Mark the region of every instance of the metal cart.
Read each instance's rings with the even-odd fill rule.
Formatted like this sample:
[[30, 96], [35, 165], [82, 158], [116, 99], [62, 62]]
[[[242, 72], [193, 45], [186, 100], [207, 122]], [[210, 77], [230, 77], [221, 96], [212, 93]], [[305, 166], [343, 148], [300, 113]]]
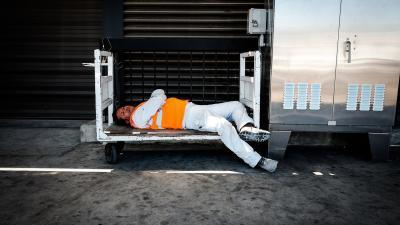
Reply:
[[[105, 143], [105, 153], [106, 161], [113, 164], [118, 162], [120, 154], [123, 151], [124, 143], [128, 142], [132, 143], [162, 141], [160, 142], [171, 141], [202, 142], [219, 140], [220, 138], [217, 133], [203, 132], [191, 130], [171, 130], [167, 129], [157, 130], [135, 129], [124, 126], [115, 125], [113, 120], [114, 104], [114, 60], [113, 53], [108, 51], [102, 51], [97, 48], [94, 52], [94, 63], [84, 63], [84, 66], [94, 67], [95, 79], [96, 132], [98, 141]], [[240, 101], [248, 107], [253, 109], [254, 125], [258, 127], [260, 123], [260, 87], [261, 65], [261, 55], [260, 51], [252, 51], [240, 54]], [[254, 58], [254, 73], [252, 77], [245, 75], [245, 62], [248, 57]]]

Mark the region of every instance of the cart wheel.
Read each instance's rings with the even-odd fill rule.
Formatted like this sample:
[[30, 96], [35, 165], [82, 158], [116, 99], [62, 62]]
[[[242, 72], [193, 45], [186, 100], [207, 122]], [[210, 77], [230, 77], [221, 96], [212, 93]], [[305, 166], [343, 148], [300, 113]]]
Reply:
[[113, 143], [107, 143], [105, 147], [105, 155], [106, 161], [110, 164], [114, 164], [118, 162], [119, 157], [119, 153], [117, 145]]
[[121, 153], [123, 150], [125, 143], [126, 142], [118, 142], [116, 143], [118, 152]]

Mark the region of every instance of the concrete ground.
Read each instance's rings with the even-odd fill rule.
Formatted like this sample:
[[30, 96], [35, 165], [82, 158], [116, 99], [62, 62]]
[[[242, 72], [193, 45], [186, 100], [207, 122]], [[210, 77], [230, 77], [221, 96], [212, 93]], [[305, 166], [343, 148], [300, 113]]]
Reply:
[[[365, 160], [362, 154], [356, 153], [351, 149], [314, 147], [290, 148], [285, 159], [280, 162], [277, 172], [273, 174], [250, 168], [220, 145], [207, 146], [193, 145], [157, 145], [157, 151], [143, 151], [143, 149], [151, 150], [153, 146], [135, 146], [136, 151], [124, 153], [122, 162], [116, 165], [108, 165], [103, 158], [103, 145], [95, 143], [79, 144], [79, 128], [43, 128], [26, 129], [15, 128], [0, 128], [0, 168], [61, 168], [112, 169], [110, 173], [64, 172], [0, 172], [0, 224], [193, 224], [374, 224], [400, 224], [400, 159], [398, 151], [392, 151], [391, 161], [384, 163], [376, 163]], [[191, 151], [178, 151], [178, 149], [191, 149]]]

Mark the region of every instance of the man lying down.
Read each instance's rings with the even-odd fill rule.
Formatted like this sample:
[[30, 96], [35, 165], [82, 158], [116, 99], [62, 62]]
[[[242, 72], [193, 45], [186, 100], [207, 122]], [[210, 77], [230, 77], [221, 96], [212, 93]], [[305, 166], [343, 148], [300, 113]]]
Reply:
[[[245, 141], [250, 141], [263, 142], [268, 140], [270, 136], [270, 132], [254, 127], [253, 119], [249, 117], [244, 106], [239, 101], [234, 101], [209, 105], [197, 105], [188, 101], [175, 98], [167, 98], [163, 89], [157, 89], [152, 92], [150, 99], [136, 106], [125, 106], [118, 108], [115, 114], [116, 119], [124, 121], [132, 127], [143, 129], [191, 129], [201, 131], [216, 132], [219, 134], [222, 141], [229, 149], [253, 168], [258, 166], [270, 172], [274, 172], [277, 166], [278, 162], [274, 160], [262, 157]], [[230, 121], [233, 121], [237, 127], [238, 133]]]

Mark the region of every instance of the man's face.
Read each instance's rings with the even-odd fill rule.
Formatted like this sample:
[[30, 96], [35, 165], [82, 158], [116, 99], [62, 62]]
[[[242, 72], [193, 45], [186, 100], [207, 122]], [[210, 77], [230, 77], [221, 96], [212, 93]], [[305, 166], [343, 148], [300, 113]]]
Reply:
[[117, 118], [123, 120], [128, 124], [129, 124], [129, 121], [131, 113], [133, 112], [135, 107], [133, 106], [123, 106], [125, 107], [121, 107], [117, 110], [116, 114]]

